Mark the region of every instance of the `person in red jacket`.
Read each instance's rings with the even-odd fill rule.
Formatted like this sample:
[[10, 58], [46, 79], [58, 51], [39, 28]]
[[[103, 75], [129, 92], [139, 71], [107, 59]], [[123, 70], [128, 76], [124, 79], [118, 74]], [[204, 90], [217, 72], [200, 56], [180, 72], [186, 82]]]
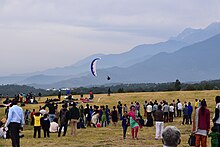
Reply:
[[201, 103], [201, 107], [197, 108], [196, 110], [194, 119], [193, 124], [193, 131], [195, 132], [196, 142], [196, 147], [200, 147], [200, 143], [202, 147], [206, 147], [207, 145], [207, 136], [210, 129], [210, 112], [208, 108], [207, 110], [207, 105], [205, 100], [202, 100]]

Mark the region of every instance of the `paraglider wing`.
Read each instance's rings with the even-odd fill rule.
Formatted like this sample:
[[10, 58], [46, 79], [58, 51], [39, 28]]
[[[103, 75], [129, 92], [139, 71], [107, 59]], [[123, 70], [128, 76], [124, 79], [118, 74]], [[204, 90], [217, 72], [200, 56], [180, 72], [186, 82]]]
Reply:
[[96, 58], [92, 61], [91, 66], [91, 71], [94, 76], [97, 76], [96, 67], [96, 62], [102, 58]]
[[108, 76], [107, 79], [108, 80], [112, 79]]

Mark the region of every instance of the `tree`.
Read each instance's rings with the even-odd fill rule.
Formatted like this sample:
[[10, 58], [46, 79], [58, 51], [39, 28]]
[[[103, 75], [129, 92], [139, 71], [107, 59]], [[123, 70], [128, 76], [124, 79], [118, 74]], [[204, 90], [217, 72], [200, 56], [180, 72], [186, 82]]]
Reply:
[[175, 89], [176, 91], [180, 91], [181, 89], [181, 82], [177, 79], [175, 83]]

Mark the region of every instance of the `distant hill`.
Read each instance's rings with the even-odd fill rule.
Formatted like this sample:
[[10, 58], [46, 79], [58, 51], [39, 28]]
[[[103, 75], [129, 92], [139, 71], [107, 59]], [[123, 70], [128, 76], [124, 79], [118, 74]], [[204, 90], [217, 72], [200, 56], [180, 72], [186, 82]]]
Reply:
[[[154, 44], [145, 44], [139, 45], [128, 51], [124, 53], [118, 54], [111, 54], [107, 55], [101, 54], [96, 54], [82, 60], [73, 65], [57, 68], [52, 68], [44, 71], [19, 75], [15, 75], [3, 77], [0, 77], [0, 84], [26, 84], [46, 87], [54, 85], [52, 84], [58, 85], [62, 87], [76, 85], [80, 86], [83, 85], [97, 85], [104, 84], [109, 81], [104, 80], [107, 75], [111, 75], [115, 78], [112, 78], [111, 82], [115, 83], [126, 82], [138, 82], [142, 80], [144, 76], [140, 75], [140, 79], [137, 79], [133, 71], [138, 72], [147, 72], [146, 76], [152, 77], [147, 81], [152, 81], [163, 82], [165, 78], [159, 78], [162, 76], [158, 76], [156, 81], [153, 77], [159, 74], [157, 69], [163, 69], [163, 68], [176, 71], [179, 72], [173, 75], [183, 77], [184, 80], [189, 81], [196, 81], [197, 78], [187, 78], [192, 76], [184, 73], [181, 73], [186, 75], [184, 76], [179, 73], [180, 64], [177, 64], [181, 61], [182, 57], [188, 58], [191, 56], [186, 54], [188, 53], [180, 54], [177, 58], [181, 59], [179, 61], [169, 58], [173, 53], [181, 49], [187, 48], [195, 43], [203, 41], [220, 33], [220, 23], [214, 23], [203, 29], [196, 29], [188, 28], [175, 37], [173, 37], [166, 41]], [[97, 63], [99, 75], [97, 78], [92, 77], [90, 73], [90, 62], [96, 57], [100, 57], [103, 59]], [[201, 79], [201, 77], [207, 78], [207, 74], [204, 74], [202, 70], [197, 79]], [[167, 77], [165, 81], [174, 80], [168, 71], [166, 77]], [[201, 69], [197, 67], [191, 68], [192, 74], [201, 70]], [[126, 74], [132, 73], [129, 78], [119, 75], [124, 75], [124, 72], [128, 72]], [[186, 68], [188, 65], [181, 63], [183, 67], [181, 68]], [[67, 84], [70, 78], [73, 82]], [[210, 44], [209, 48], [214, 46]], [[177, 63], [175, 66], [172, 62]], [[213, 74], [209, 77], [212, 79]], [[195, 48], [194, 45], [191, 50]], [[199, 52], [195, 53], [199, 55]], [[207, 66], [204, 63], [203, 66]], [[62, 86], [63, 83], [67, 83], [65, 84]], [[185, 61], [187, 63], [190, 61]]]
[[[99, 69], [108, 68], [117, 66], [118, 67], [128, 67], [130, 66], [148, 59], [157, 54], [163, 52], [171, 53], [178, 50], [183, 47], [202, 41], [203, 41], [220, 33], [220, 22], [215, 22], [203, 29], [196, 29], [188, 28], [175, 37], [172, 37], [168, 40], [167, 41], [154, 44], [145, 44], [139, 45], [124, 53], [118, 54], [108, 54], [110, 55], [99, 54], [93, 55], [80, 61], [75, 64], [61, 68], [50, 69], [39, 73], [37, 74], [54, 75], [74, 75], [77, 77], [81, 76], [82, 73], [85, 73], [89, 71], [90, 64], [92, 60], [96, 57], [100, 57], [103, 59], [102, 60], [99, 64]], [[80, 76], [76, 76], [76, 75], [80, 75]]]
[[187, 28], [177, 36], [175, 37], [170, 38], [170, 40], [172, 40], [184, 42], [188, 44], [193, 44], [197, 42], [203, 41], [209, 38], [214, 36], [215, 35], [220, 34], [220, 22], [216, 22], [214, 23], [213, 23], [208, 26], [204, 29], [199, 29]]
[[0, 94], [2, 97], [6, 97], [4, 96], [8, 95], [12, 98], [14, 98], [14, 96], [20, 94], [20, 93], [24, 93], [26, 94], [31, 92], [34, 96], [38, 96], [38, 94], [40, 91], [42, 95], [51, 95], [52, 93], [53, 92], [49, 92], [43, 89], [36, 89], [36, 88], [25, 85], [0, 85]]
[[58, 87], [67, 87], [95, 85], [99, 85], [109, 83], [106, 79], [106, 75], [110, 75], [112, 79], [111, 80], [112, 83], [147, 83], [175, 81], [175, 79], [179, 79], [184, 82], [193, 81], [211, 80], [220, 78], [220, 67], [219, 63], [220, 47], [220, 34], [207, 40], [185, 47], [173, 53], [160, 53], [156, 55], [149, 59], [126, 68], [122, 68], [116, 67], [105, 69], [98, 70], [99, 77], [94, 77], [90, 74], [87, 75], [80, 78], [74, 78], [63, 81], [57, 82], [50, 85], [45, 85], [45, 87], [49, 86]]

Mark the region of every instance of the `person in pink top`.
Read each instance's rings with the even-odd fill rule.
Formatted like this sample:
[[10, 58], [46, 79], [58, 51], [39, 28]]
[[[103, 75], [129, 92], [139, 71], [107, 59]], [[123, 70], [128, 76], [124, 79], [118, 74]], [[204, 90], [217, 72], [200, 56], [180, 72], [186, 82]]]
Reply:
[[132, 139], [139, 139], [137, 138], [138, 130], [139, 126], [141, 129], [142, 127], [140, 123], [139, 124], [138, 115], [137, 116], [138, 112], [135, 107], [135, 106], [132, 105], [130, 109], [130, 113], [129, 111], [128, 115], [130, 118], [130, 123], [132, 134]]

